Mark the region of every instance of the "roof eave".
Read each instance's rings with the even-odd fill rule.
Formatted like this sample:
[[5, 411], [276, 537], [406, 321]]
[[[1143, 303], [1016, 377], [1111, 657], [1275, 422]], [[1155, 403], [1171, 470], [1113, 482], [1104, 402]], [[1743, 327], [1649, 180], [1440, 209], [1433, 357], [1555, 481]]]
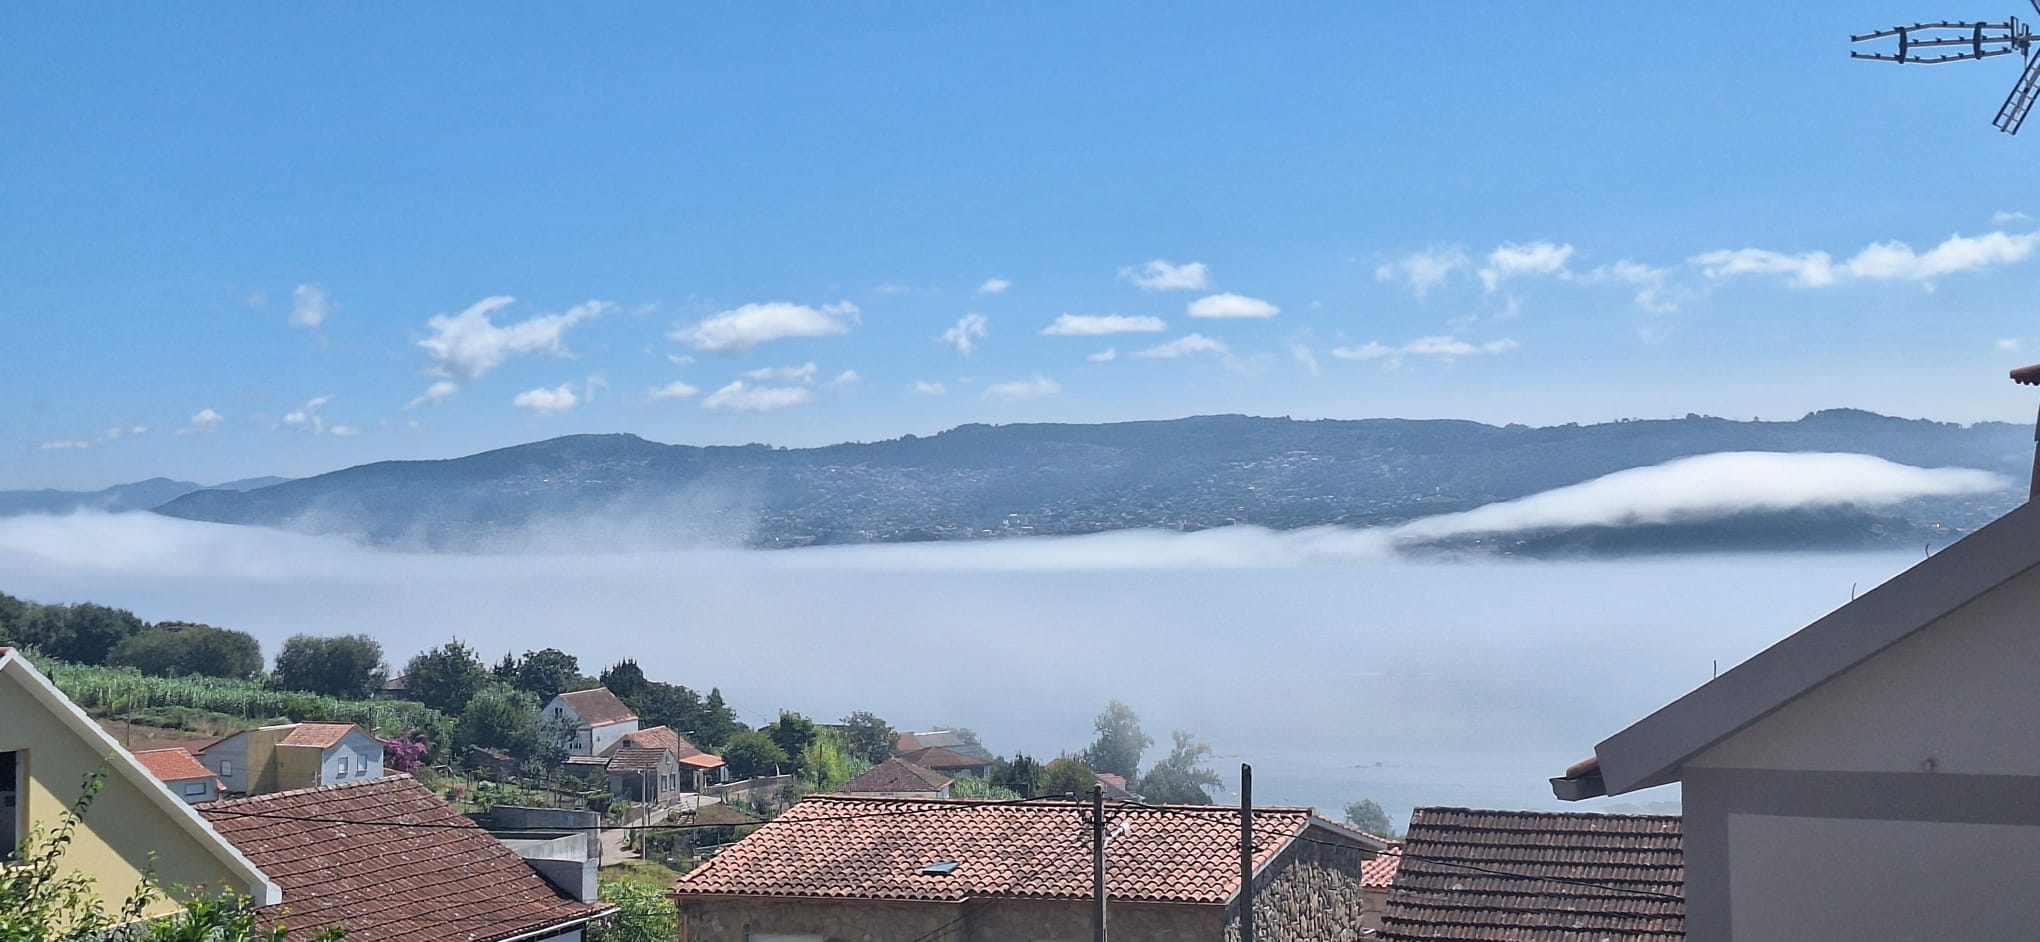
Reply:
[[1789, 703], [1823, 683], [1936, 622], [1971, 601], [2040, 564], [2040, 505], [2028, 502], [1768, 648], [1748, 660], [1601, 742], [1596, 748], [1605, 795], [1616, 795], [1680, 780], [1681, 767], [1689, 759]]
[[134, 757], [18, 652], [11, 649], [0, 650], [0, 674], [13, 669], [25, 675], [24, 687], [55, 714], [75, 734], [101, 747], [110, 767], [139, 790], [156, 807], [208, 849], [246, 884], [249, 897], [257, 907], [282, 903], [281, 887], [201, 816], [194, 807], [172, 793], [166, 784], [142, 767]]

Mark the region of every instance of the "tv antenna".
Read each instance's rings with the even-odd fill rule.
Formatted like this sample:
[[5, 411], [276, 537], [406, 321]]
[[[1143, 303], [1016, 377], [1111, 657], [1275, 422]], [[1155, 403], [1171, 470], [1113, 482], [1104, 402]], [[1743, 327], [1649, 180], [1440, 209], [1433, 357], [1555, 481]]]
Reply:
[[[1944, 21], [1917, 23], [1849, 37], [1854, 44], [1897, 37], [1896, 53], [1850, 51], [1851, 58], [1904, 63], [1935, 64], [2019, 54], [2027, 63], [1992, 124], [2006, 134], [2016, 134], [2040, 96], [2040, 58], [2032, 55], [2033, 37], [2030, 27], [2013, 16], [2002, 22]], [[2040, 0], [2029, 0], [2039, 13]]]

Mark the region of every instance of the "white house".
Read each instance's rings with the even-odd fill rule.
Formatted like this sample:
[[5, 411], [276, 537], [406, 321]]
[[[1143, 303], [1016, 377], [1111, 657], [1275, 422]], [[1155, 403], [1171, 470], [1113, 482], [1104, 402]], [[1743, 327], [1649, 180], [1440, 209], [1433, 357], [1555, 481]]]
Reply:
[[2040, 506], [2028, 503], [1599, 744], [1594, 757], [1551, 781], [1558, 798], [1575, 800], [1679, 782], [1683, 790], [1686, 935], [1692, 940], [2032, 939], [2040, 919], [2040, 776]]
[[625, 704], [606, 688], [596, 688], [559, 694], [545, 707], [543, 721], [559, 725], [562, 730], [562, 739], [573, 756], [600, 756], [623, 737], [639, 730], [639, 719]]

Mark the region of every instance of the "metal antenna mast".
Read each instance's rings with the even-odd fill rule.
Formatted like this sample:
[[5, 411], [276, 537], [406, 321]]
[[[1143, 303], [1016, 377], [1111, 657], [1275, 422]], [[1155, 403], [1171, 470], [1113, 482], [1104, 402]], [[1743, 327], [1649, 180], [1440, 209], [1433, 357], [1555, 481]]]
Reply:
[[[2016, 134], [2040, 96], [2040, 56], [2033, 56], [2033, 37], [2029, 26], [2013, 17], [2002, 22], [1944, 21], [1911, 24], [1850, 37], [1852, 44], [1897, 38], [1896, 53], [1850, 51], [1851, 58], [1903, 63], [1934, 64], [2019, 54], [2026, 62], [2023, 72], [2000, 108], [1993, 125], [2007, 134]], [[2040, 0], [2029, 0], [2039, 13]]]

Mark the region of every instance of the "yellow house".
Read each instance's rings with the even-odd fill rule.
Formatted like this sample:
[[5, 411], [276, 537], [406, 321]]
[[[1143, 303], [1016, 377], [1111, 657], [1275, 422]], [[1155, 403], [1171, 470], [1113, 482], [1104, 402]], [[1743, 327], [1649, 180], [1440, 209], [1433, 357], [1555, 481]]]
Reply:
[[[13, 649], [0, 647], [0, 845], [9, 856], [33, 827], [53, 827], [76, 798], [87, 775], [103, 768], [108, 775], [62, 860], [65, 867], [93, 878], [98, 893], [113, 906], [128, 897], [152, 863], [156, 880], [166, 886], [202, 887], [208, 892], [229, 891], [250, 897], [258, 906], [281, 903], [281, 889], [191, 807], [175, 795]], [[163, 901], [146, 915], [162, 915], [178, 907]]]

